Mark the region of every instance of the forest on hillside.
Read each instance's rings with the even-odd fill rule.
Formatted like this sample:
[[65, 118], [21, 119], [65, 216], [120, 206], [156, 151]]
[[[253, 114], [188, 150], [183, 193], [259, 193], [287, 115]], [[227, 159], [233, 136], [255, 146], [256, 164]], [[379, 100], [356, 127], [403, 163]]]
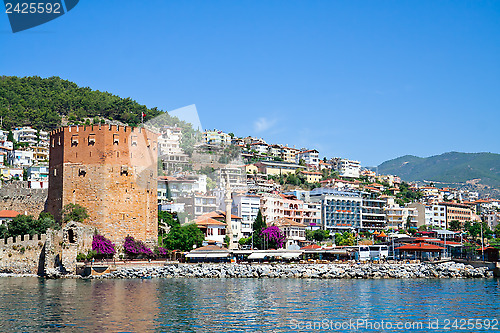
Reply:
[[10, 130], [17, 127], [30, 126], [38, 130], [52, 130], [60, 127], [63, 115], [68, 120], [69, 124], [80, 124], [100, 122], [105, 119], [119, 121], [130, 126], [137, 126], [141, 121], [141, 114], [145, 113], [144, 122], [155, 118], [161, 120], [157, 122], [163, 125], [176, 125], [182, 128], [183, 136], [182, 146], [190, 153], [193, 144], [199, 135], [189, 123], [182, 121], [155, 107], [149, 108], [128, 97], [123, 98], [110, 93], [79, 86], [73, 82], [56, 77], [42, 78], [37, 76], [29, 77], [0, 76], [0, 108], [1, 126], [3, 130]]

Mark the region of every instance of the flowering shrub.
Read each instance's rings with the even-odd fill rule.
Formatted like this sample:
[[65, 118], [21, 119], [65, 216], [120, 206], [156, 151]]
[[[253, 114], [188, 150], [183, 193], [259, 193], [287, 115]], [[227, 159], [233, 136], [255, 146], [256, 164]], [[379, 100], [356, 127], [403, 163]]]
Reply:
[[115, 249], [115, 244], [113, 244], [110, 240], [105, 237], [101, 235], [95, 234], [93, 237], [92, 246], [92, 250], [96, 252], [99, 255], [111, 256], [115, 254], [116, 250]]
[[286, 237], [282, 234], [281, 230], [276, 226], [273, 226], [262, 229], [261, 234], [263, 237], [265, 242], [269, 243], [268, 244], [267, 248], [282, 248], [285, 242]]
[[155, 254], [159, 257], [160, 257], [164, 258], [169, 256], [169, 252], [168, 249], [161, 247], [156, 247], [155, 250]]
[[128, 235], [125, 239], [123, 246], [124, 250], [126, 254], [134, 256], [143, 255], [150, 257], [154, 257], [154, 254], [151, 249], [146, 246], [142, 241], [135, 240], [133, 237], [129, 236]]

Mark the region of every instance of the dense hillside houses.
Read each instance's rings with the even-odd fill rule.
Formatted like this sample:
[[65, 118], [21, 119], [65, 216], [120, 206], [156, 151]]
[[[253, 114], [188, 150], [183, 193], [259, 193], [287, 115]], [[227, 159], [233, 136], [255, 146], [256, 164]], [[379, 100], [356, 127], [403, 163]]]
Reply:
[[[253, 225], [260, 210], [266, 225], [279, 227], [286, 237], [285, 246], [290, 249], [306, 245], [312, 240], [305, 238], [305, 231], [327, 230], [331, 233], [372, 233], [381, 231], [402, 232], [430, 229], [464, 228], [469, 224], [484, 221], [492, 230], [500, 223], [500, 200], [481, 198], [477, 192], [449, 187], [438, 187], [433, 184], [407, 183], [395, 175], [381, 174], [363, 167], [359, 161], [339, 157], [321, 158], [318, 150], [311, 148], [298, 148], [267, 142], [263, 139], [249, 136], [240, 138], [220, 130], [207, 130], [200, 135], [201, 141], [193, 144], [194, 154], [188, 154], [183, 147], [183, 137], [186, 130], [179, 126], [165, 124], [157, 128], [158, 175], [157, 182], [157, 198], [158, 210], [177, 214], [182, 225], [194, 223], [201, 229], [207, 243], [228, 244], [233, 248], [238, 247], [239, 241], [253, 236]], [[0, 174], [4, 182], [26, 181], [30, 189], [45, 189], [49, 187], [49, 140], [46, 132], [25, 126], [16, 128], [9, 132], [0, 130]]]

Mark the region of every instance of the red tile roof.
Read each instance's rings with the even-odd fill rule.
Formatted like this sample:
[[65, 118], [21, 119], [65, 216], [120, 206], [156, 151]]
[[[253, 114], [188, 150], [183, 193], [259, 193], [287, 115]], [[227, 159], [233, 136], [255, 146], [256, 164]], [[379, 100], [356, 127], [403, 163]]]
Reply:
[[16, 211], [10, 210], [1, 210], [0, 213], [0, 218], [12, 218], [17, 216], [22, 214]]
[[313, 250], [317, 249], [321, 249], [321, 246], [315, 244], [311, 244], [301, 248], [301, 250], [307, 250], [311, 249]]
[[407, 244], [396, 248], [396, 249], [404, 251], [415, 251], [432, 252], [436, 252], [442, 250], [444, 250], [444, 248], [439, 246], [422, 242], [420, 243]]

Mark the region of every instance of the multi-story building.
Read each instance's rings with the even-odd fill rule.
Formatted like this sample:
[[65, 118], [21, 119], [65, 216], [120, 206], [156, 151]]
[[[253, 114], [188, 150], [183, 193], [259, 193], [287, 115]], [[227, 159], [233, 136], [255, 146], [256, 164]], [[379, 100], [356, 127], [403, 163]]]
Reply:
[[204, 143], [212, 145], [223, 145], [221, 146], [229, 145], [231, 142], [231, 137], [230, 135], [219, 130], [206, 130], [206, 131], [202, 133], [202, 136]]
[[295, 173], [296, 169], [302, 168], [300, 165], [291, 163], [283, 162], [264, 161], [261, 161], [254, 164], [258, 169], [259, 173], [267, 175], [282, 175], [291, 173]]
[[49, 158], [49, 147], [44, 145], [36, 145], [38, 146], [33, 146], [28, 149], [32, 151], [33, 151], [33, 159], [35, 163], [43, 163], [48, 162]]
[[321, 227], [321, 204], [317, 202], [304, 201], [303, 206], [303, 218], [301, 223], [305, 225], [307, 228], [312, 229], [316, 229]]
[[301, 172], [306, 178], [306, 182], [311, 183], [319, 183], [322, 179], [323, 174], [320, 172], [301, 171]]
[[[228, 234], [231, 234], [231, 238], [232, 244], [230, 244], [229, 248], [238, 248], [238, 241], [242, 238], [241, 225], [241, 217], [231, 214], [230, 212], [228, 217], [226, 212], [221, 210], [218, 210], [206, 213], [198, 217], [195, 221], [198, 226], [203, 230], [203, 227], [211, 228], [208, 226], [219, 226], [221, 229], [224, 225], [225, 233], [219, 233], [216, 235], [221, 236], [216, 242], [223, 244], [225, 236]], [[208, 241], [207, 236], [216, 236], [215, 232], [211, 235], [209, 230], [205, 235]], [[230, 223], [230, 229], [228, 229], [228, 223]], [[221, 222], [218, 224], [214, 222], [214, 221]]]
[[488, 226], [491, 230], [494, 230], [496, 226], [500, 223], [500, 212], [491, 212], [484, 215], [483, 214], [484, 219]]
[[160, 176], [158, 180], [158, 188], [159, 204], [161, 199], [165, 200], [176, 199], [174, 198], [189, 196], [194, 193], [202, 193], [202, 194], [207, 192], [207, 175], [184, 175], [179, 177], [167, 176]]
[[12, 166], [17, 167], [27, 167], [31, 166], [35, 162], [33, 150], [29, 149], [24, 149], [26, 150], [14, 150], [10, 151], [7, 155], [7, 163]]
[[356, 229], [362, 229], [362, 198], [359, 192], [344, 192], [326, 188], [320, 188], [312, 190], [310, 193], [311, 200], [317, 202], [321, 203], [322, 215], [322, 224], [325, 229], [333, 231], [338, 231]]
[[296, 164], [296, 154], [299, 150], [298, 149], [285, 146], [282, 146], [280, 155], [281, 159], [285, 162], [292, 163]]
[[56, 221], [61, 222], [63, 208], [68, 204], [78, 204], [86, 208], [89, 217], [84, 223], [97, 229], [99, 233], [115, 242], [122, 242], [127, 235], [149, 243], [156, 243], [158, 234], [157, 209], [157, 135], [145, 129], [125, 126], [107, 125], [94, 125], [92, 126], [74, 126], [64, 127], [50, 132], [49, 188], [47, 202], [47, 209], [55, 217]]
[[251, 151], [255, 151], [258, 154], [267, 154], [268, 152], [269, 145], [266, 143], [261, 142], [258, 142], [250, 144], [250, 149]]
[[48, 188], [48, 169], [49, 169], [47, 165], [43, 166], [44, 165], [39, 165], [35, 166], [30, 166], [27, 170], [27, 175], [28, 187], [31, 188]]
[[386, 204], [386, 200], [381, 199], [371, 193], [361, 192], [362, 199], [361, 224], [362, 229], [383, 229], [386, 225], [386, 221], [384, 211], [384, 205]]
[[446, 207], [446, 222], [447, 227], [449, 226], [451, 221], [455, 220], [459, 221], [462, 226], [466, 223], [464, 222], [473, 221], [473, 213], [469, 206], [463, 204], [452, 202], [440, 202], [439, 204]]
[[182, 149], [180, 147], [182, 136], [182, 132], [181, 128], [174, 126], [167, 126], [162, 129], [162, 134], [158, 138], [158, 147], [160, 155], [168, 154], [172, 155], [182, 153]]
[[282, 147], [279, 145], [269, 145], [268, 148], [267, 154], [272, 157], [282, 158], [281, 157], [281, 151]]
[[360, 162], [358, 161], [345, 159], [341, 159], [339, 165], [339, 175], [343, 177], [358, 178], [359, 178], [360, 174]]
[[179, 197], [175, 199], [175, 203], [184, 203], [184, 209], [185, 213], [186, 213], [194, 218], [196, 218], [202, 215], [217, 210], [216, 202], [216, 198], [217, 197], [213, 196], [194, 193], [192, 195], [184, 197]]
[[386, 215], [387, 223], [387, 228], [398, 229], [417, 228], [418, 220], [417, 221], [418, 213], [417, 208], [409, 207], [401, 207], [397, 204], [393, 205], [385, 206], [384, 210]]
[[247, 237], [251, 236], [252, 232], [252, 227], [257, 217], [260, 206], [260, 198], [258, 195], [250, 194], [234, 194], [233, 197], [232, 209], [232, 213], [237, 216], [241, 217], [241, 230], [243, 237]]
[[229, 164], [217, 170], [216, 187], [212, 192], [216, 196], [216, 200], [218, 209], [224, 209], [225, 205], [226, 191], [229, 189], [231, 193], [238, 192], [247, 192], [248, 188], [246, 180], [246, 176], [245, 169], [244, 165], [233, 165]]
[[7, 157], [13, 150], [13, 142], [5, 140], [0, 139], [0, 165], [4, 165], [7, 161]]
[[315, 203], [306, 203], [301, 200], [297, 200], [295, 196], [290, 195], [263, 193], [260, 200], [260, 205], [262, 214], [266, 221], [272, 221], [284, 217], [307, 226], [312, 225], [320, 225], [320, 214], [319, 205]]
[[446, 210], [446, 206], [437, 204], [433, 204], [425, 207], [425, 224], [433, 227], [437, 227], [445, 229], [447, 228]]
[[15, 141], [21, 144], [33, 145], [37, 145], [38, 139], [37, 130], [34, 129], [30, 127], [24, 127], [20, 128], [17, 128], [12, 131], [13, 135]]
[[319, 153], [317, 150], [313, 149], [311, 150], [303, 150], [296, 152], [296, 157], [295, 155], [296, 161], [294, 161], [298, 164], [300, 164], [300, 160], [303, 160], [308, 167], [311, 168], [315, 169], [319, 169]]

